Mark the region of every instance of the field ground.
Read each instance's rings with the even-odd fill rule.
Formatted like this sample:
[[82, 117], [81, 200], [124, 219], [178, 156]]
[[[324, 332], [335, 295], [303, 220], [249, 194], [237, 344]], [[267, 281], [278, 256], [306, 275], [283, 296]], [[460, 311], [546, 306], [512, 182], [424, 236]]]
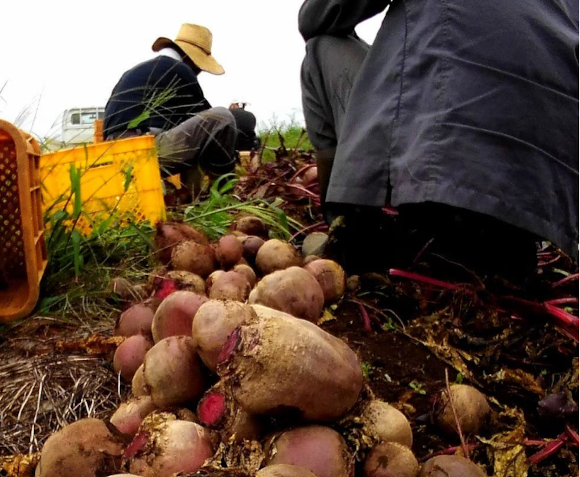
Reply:
[[[465, 436], [472, 460], [486, 467], [489, 475], [521, 477], [578, 476], [578, 348], [573, 328], [562, 326], [562, 320], [578, 314], [577, 271], [561, 253], [549, 246], [539, 252], [541, 261], [534, 287], [525, 291], [494, 286], [493, 292], [478, 280], [453, 280], [453, 265], [445, 276], [429, 276], [429, 268], [411, 270], [416, 274], [367, 274], [351, 280], [348, 293], [324, 314], [323, 328], [346, 341], [361, 356], [369, 392], [401, 409], [410, 420], [414, 434], [413, 450], [420, 461], [436, 453], [462, 452], [459, 438], [443, 434], [431, 420], [435, 394], [446, 386], [446, 381], [472, 384], [487, 395], [494, 411], [489, 427], [479, 436]], [[106, 418], [129, 393], [128, 386], [118, 381], [110, 361], [118, 341], [111, 335], [121, 305], [111, 297], [106, 286], [110, 278], [119, 274], [135, 281], [143, 280], [154, 264], [142, 230], [119, 237], [91, 241], [85, 255], [67, 255], [66, 249], [57, 259], [78, 261], [78, 265], [52, 267], [44, 284], [44, 297], [35, 316], [3, 328], [0, 333], [0, 475], [21, 476], [32, 475], [34, 456], [48, 436], [65, 424], [87, 416]], [[299, 169], [313, 163], [311, 155], [289, 147], [277, 152], [278, 158], [265, 164], [207, 196], [205, 201], [189, 208], [177, 207], [172, 216], [188, 219], [192, 225], [202, 227], [214, 238], [227, 231], [237, 211], [253, 207], [271, 222], [273, 232], [299, 245], [306, 232], [325, 229], [313, 193], [288, 186], [288, 181]], [[563, 404], [539, 409], [539, 402], [552, 394], [561, 397]]]

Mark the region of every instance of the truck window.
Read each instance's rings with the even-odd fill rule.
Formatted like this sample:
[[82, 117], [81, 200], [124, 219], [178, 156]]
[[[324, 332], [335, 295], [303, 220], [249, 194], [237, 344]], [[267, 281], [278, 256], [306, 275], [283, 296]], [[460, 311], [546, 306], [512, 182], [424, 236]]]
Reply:
[[72, 113], [70, 117], [70, 122], [72, 125], [76, 125], [80, 124], [80, 113]]

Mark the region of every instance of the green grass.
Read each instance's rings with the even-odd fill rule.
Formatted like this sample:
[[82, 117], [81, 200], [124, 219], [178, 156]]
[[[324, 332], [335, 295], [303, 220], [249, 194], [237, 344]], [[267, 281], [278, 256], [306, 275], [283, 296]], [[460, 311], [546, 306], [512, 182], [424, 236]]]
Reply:
[[276, 160], [275, 150], [290, 150], [291, 152], [297, 150], [312, 151], [313, 147], [304, 128], [300, 126], [293, 120], [288, 123], [283, 123], [273, 126], [267, 130], [260, 132], [261, 145], [265, 146], [262, 157], [263, 162], [270, 162]]

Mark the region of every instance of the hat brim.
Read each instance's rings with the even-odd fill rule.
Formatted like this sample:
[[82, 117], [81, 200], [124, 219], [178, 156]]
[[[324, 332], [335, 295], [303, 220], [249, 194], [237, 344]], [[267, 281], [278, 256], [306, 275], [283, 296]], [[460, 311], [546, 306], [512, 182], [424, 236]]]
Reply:
[[213, 56], [208, 54], [200, 48], [194, 45], [181, 41], [174, 41], [164, 37], [160, 37], [152, 44], [152, 50], [156, 52], [164, 48], [173, 46], [178, 48], [193, 61], [194, 64], [202, 70], [215, 75], [220, 75], [225, 73], [224, 68], [217, 62]]

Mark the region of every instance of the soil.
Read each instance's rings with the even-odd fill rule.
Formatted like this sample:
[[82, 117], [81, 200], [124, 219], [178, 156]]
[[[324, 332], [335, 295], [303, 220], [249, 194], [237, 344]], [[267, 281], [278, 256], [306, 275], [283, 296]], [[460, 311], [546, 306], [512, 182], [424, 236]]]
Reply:
[[[475, 386], [489, 398], [493, 411], [492, 419], [480, 437], [466, 436], [473, 460], [486, 466], [489, 475], [494, 475], [494, 457], [497, 449], [489, 444], [490, 440], [507, 433], [522, 431], [528, 443], [524, 452], [528, 458], [543, 448], [542, 441], [556, 438], [563, 433], [566, 425], [578, 431], [578, 345], [543, 310], [528, 306], [528, 302], [541, 303], [549, 299], [573, 299], [578, 297], [577, 281], [554, 289], [552, 285], [559, 277], [551, 268], [544, 268], [537, 286], [528, 292], [497, 286], [483, 288], [478, 283], [448, 288], [414, 279], [397, 278], [384, 274], [361, 275], [341, 301], [329, 309], [331, 316], [321, 325], [323, 329], [345, 340], [360, 356], [370, 390], [375, 396], [399, 408], [410, 419], [414, 436], [413, 451], [421, 462], [434, 453], [450, 452], [461, 445], [459, 437], [443, 434], [431, 419], [436, 397], [446, 386], [446, 370], [449, 383], [461, 382]], [[111, 334], [114, 322], [110, 320], [92, 329], [101, 339], [86, 341], [88, 333], [68, 325], [50, 324], [22, 326], [0, 336], [0, 362], [5, 363], [24, 357], [71, 353], [101, 357], [93, 363], [110, 374], [103, 378], [103, 386], [117, 387], [117, 380], [110, 368], [112, 342], [107, 340]], [[320, 211], [306, 198], [284, 188], [284, 182], [295, 174], [299, 167], [283, 160], [251, 175], [236, 188], [240, 197], [285, 197], [284, 210], [307, 226], [317, 225], [321, 220]], [[578, 448], [569, 437], [558, 451], [530, 468], [529, 477], [578, 476]], [[573, 410], [566, 413], [559, 408], [543, 414], [538, 412], [538, 404], [547, 396], [560, 393]], [[122, 385], [118, 395], [105, 407], [93, 410], [93, 415], [105, 417], [115, 405], [127, 396], [128, 386]], [[35, 435], [39, 446], [54, 429], [45, 426]], [[9, 446], [0, 447], [0, 475], [25, 476], [3, 470], [1, 456], [8, 454]], [[563, 257], [557, 264], [572, 273], [578, 271]], [[513, 469], [504, 476], [520, 477], [526, 475]], [[26, 440], [18, 451], [25, 454], [30, 450]], [[449, 280], [454, 274], [442, 273], [434, 276]], [[300, 167], [313, 162], [311, 158], [301, 158]], [[75, 342], [75, 346], [63, 346], [62, 339]], [[578, 312], [577, 303], [572, 305], [574, 315]], [[551, 249], [540, 253], [558, 254]], [[518, 296], [510, 302], [505, 296]]]

